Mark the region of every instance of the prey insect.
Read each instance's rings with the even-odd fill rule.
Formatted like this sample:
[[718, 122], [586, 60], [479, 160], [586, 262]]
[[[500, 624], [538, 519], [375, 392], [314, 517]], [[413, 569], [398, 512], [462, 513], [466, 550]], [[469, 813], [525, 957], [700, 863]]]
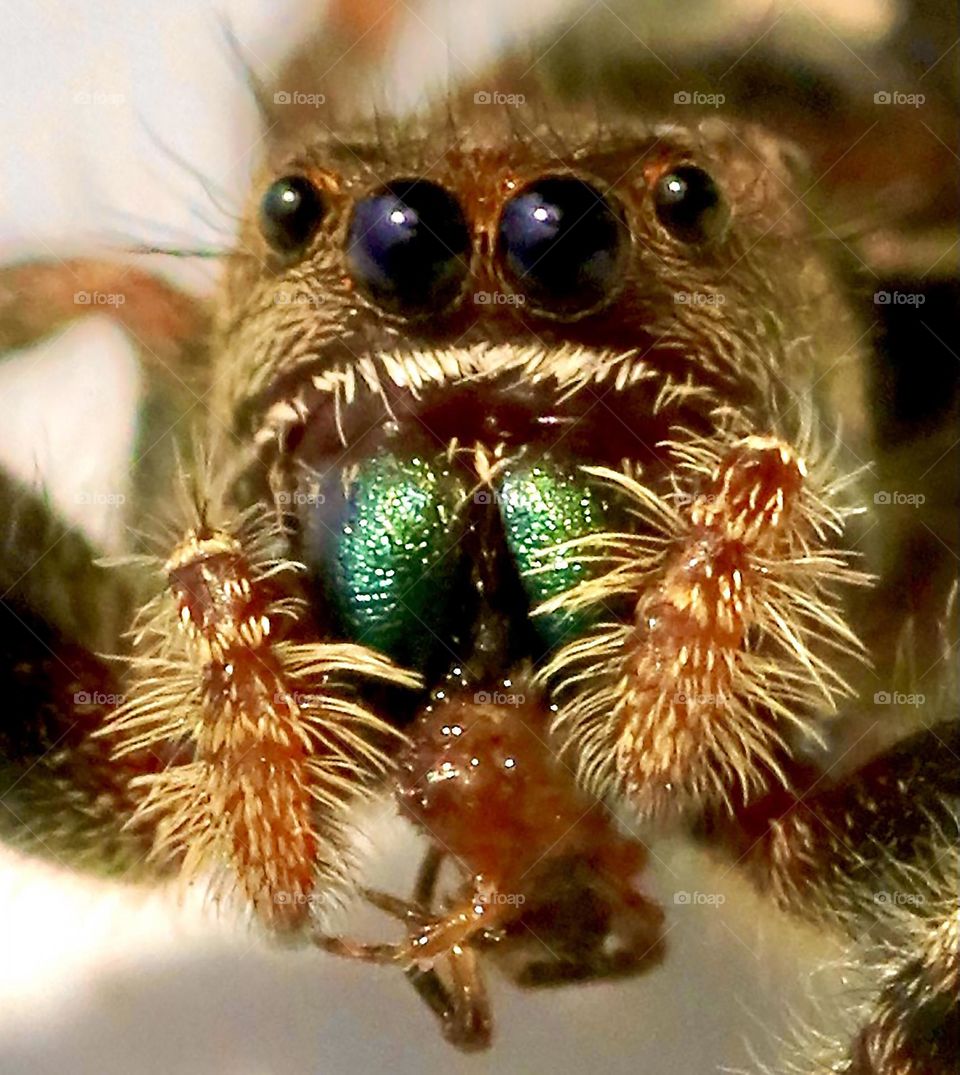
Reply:
[[[748, 125], [587, 120], [576, 114], [517, 130], [489, 115], [454, 131], [434, 116], [383, 129], [301, 131], [293, 144], [272, 145], [252, 193], [212, 311], [147, 276], [98, 262], [28, 263], [3, 270], [4, 293], [34, 297], [2, 305], [5, 344], [25, 343], [69, 316], [62, 276], [138, 296], [117, 309], [151, 362], [168, 358], [212, 399], [208, 429], [182, 445], [165, 478], [182, 503], [171, 536], [110, 565], [8, 479], [9, 590], [4, 598], [5, 683], [19, 703], [2, 737], [5, 838], [79, 863], [144, 877], [203, 877], [223, 899], [239, 899], [267, 929], [343, 957], [394, 965], [409, 977], [456, 1046], [486, 1047], [493, 1033], [483, 966], [495, 962], [519, 985], [544, 986], [649, 972], [665, 955], [664, 912], [644, 889], [645, 833], [685, 829], [734, 854], [781, 906], [865, 934], [874, 879], [920, 870], [934, 895], [923, 915], [891, 915], [889, 974], [831, 1069], [877, 1075], [944, 1075], [956, 1065], [957, 917], [942, 854], [956, 828], [958, 725], [942, 721], [842, 772], [831, 773], [826, 747], [842, 717], [856, 714], [891, 643], [864, 630], [884, 596], [883, 567], [864, 538], [873, 523], [864, 425], [863, 329], [808, 204], [798, 156], [772, 134]], [[392, 796], [430, 845], [411, 897], [357, 889], [351, 833], [364, 801]], [[324, 910], [358, 894], [398, 922], [399, 939], [381, 944], [331, 933]], [[31, 550], [52, 550], [19, 576], [15, 564]], [[104, 610], [92, 623], [79, 603]]]

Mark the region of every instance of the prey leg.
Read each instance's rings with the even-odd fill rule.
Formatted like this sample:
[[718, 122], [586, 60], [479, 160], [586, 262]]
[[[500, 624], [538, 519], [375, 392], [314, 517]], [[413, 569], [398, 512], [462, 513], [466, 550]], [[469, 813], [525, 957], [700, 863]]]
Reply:
[[497, 926], [497, 904], [491, 905], [472, 890], [468, 898], [439, 915], [432, 912], [443, 853], [431, 848], [422, 862], [411, 902], [372, 890], [364, 890], [365, 899], [383, 912], [406, 923], [409, 935], [401, 942], [369, 944], [315, 933], [314, 941], [322, 950], [350, 959], [383, 964], [400, 964], [413, 987], [440, 1021], [444, 1037], [459, 1049], [472, 1051], [489, 1047], [492, 1023], [487, 994], [475, 946], [490, 937]]

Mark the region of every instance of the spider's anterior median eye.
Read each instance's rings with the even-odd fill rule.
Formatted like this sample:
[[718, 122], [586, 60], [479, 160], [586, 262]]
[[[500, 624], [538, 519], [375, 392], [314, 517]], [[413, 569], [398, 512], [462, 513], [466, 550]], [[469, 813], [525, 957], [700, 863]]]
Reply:
[[657, 216], [663, 226], [684, 242], [699, 243], [720, 237], [728, 218], [728, 212], [715, 183], [708, 173], [695, 166], [681, 166], [661, 176], [656, 185], [654, 199]]
[[535, 181], [510, 198], [503, 209], [498, 230], [498, 256], [517, 286], [538, 306], [545, 310], [562, 314], [586, 311], [610, 295], [618, 279], [622, 252], [626, 246], [627, 231], [622, 217], [608, 199], [591, 184], [572, 176], [551, 176]]
[[316, 231], [323, 217], [325, 208], [322, 196], [315, 186], [305, 177], [294, 175], [277, 180], [268, 188], [260, 203], [259, 222], [262, 233], [271, 247], [282, 253], [292, 253], [305, 247]]
[[350, 223], [347, 244], [347, 260], [354, 279], [376, 302], [395, 312], [405, 314], [429, 313], [447, 306], [458, 294], [468, 270], [470, 257], [470, 233], [460, 205], [450, 193], [432, 182], [420, 179], [407, 179], [392, 182], [357, 203]]

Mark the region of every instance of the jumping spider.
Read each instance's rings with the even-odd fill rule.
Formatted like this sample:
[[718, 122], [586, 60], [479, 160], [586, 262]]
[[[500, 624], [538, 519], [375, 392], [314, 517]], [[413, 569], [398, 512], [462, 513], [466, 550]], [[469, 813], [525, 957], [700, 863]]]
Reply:
[[[933, 894], [925, 912], [882, 923], [896, 954], [839, 1071], [886, 1075], [957, 1070], [958, 921], [944, 851], [956, 826], [958, 724], [946, 722], [832, 768], [823, 744], [875, 688], [869, 662], [889, 663], [892, 646], [868, 474], [863, 329], [848, 298], [837, 252], [822, 242], [798, 154], [765, 130], [708, 119], [687, 126], [553, 116], [517, 132], [498, 116], [451, 129], [445, 119], [312, 133], [270, 146], [210, 309], [149, 275], [105, 262], [29, 263], [3, 270], [3, 345], [22, 345], [79, 313], [68, 298], [79, 288], [126, 295], [114, 309], [165, 386], [184, 378], [211, 402], [208, 428], [180, 445], [156, 504], [174, 487], [181, 505], [176, 532], [110, 565], [8, 478], [5, 698], [3, 827], [8, 840], [126, 876], [208, 878], [219, 892], [238, 895], [267, 929], [344, 956], [398, 965], [461, 1048], [485, 1047], [492, 1031], [480, 966], [493, 958], [519, 983], [534, 986], [641, 973], [663, 958], [663, 911], [641, 888], [645, 834], [683, 827], [732, 854], [783, 907], [858, 935], [876, 926], [875, 881], [919, 870]], [[351, 892], [350, 830], [360, 802], [387, 791], [432, 844], [410, 899], [366, 890], [365, 898], [404, 924], [396, 943], [371, 944], [327, 933], [320, 905]], [[450, 892], [439, 883], [443, 862], [459, 876]]]

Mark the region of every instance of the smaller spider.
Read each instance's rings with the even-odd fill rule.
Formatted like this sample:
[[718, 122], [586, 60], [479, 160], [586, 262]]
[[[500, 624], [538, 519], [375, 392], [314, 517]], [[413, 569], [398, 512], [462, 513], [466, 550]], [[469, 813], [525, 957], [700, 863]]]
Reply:
[[[410, 741], [399, 760], [397, 798], [402, 812], [432, 840], [409, 902], [366, 889], [368, 901], [407, 924], [408, 936], [399, 943], [366, 945], [334, 937], [315, 938], [326, 950], [355, 959], [398, 964], [440, 1019], [446, 1038], [462, 1049], [481, 1049], [489, 1045], [492, 1022], [477, 953], [488, 952], [517, 985], [535, 987], [635, 974], [659, 963], [663, 956], [663, 912], [639, 887], [648, 856], [642, 844], [620, 833], [607, 809], [578, 789], [569, 770], [548, 746], [547, 707], [525, 701], [535, 689], [531, 682], [503, 681], [503, 692], [471, 694], [464, 671], [456, 668], [409, 731]], [[436, 909], [436, 892], [443, 859], [453, 859], [463, 877], [451, 900]]]

